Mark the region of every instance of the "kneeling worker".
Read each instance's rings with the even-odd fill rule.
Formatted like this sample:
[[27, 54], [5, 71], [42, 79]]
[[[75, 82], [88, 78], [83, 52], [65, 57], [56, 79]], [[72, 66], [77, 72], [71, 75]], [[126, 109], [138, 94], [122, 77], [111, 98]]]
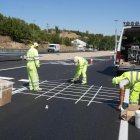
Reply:
[[38, 69], [40, 66], [40, 64], [38, 52], [38, 45], [39, 47], [38, 43], [35, 42], [33, 45], [32, 44], [30, 48], [27, 52], [27, 69], [29, 81], [29, 89], [32, 90], [37, 91], [42, 89], [40, 88], [39, 87], [39, 82]]
[[124, 108], [122, 108], [123, 103], [125, 90], [128, 89], [130, 90], [129, 103], [130, 104], [137, 104], [139, 103], [140, 87], [140, 72], [134, 71], [127, 71], [129, 72], [125, 72], [120, 76], [116, 77], [112, 79], [112, 82], [114, 85], [119, 84], [120, 88], [120, 98], [119, 96], [120, 102], [119, 107], [118, 107], [120, 110]]
[[86, 74], [87, 70], [88, 62], [85, 58], [77, 56], [75, 56], [74, 59], [74, 63], [77, 67], [77, 69], [74, 77], [72, 81], [73, 82], [78, 80], [81, 75], [82, 75], [82, 82], [83, 86], [85, 84], [87, 84], [87, 75]]

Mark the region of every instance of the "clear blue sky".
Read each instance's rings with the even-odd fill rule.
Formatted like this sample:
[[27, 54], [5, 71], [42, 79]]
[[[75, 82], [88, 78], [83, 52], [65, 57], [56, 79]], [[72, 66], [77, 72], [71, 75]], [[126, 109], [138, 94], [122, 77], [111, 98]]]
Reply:
[[[49, 28], [53, 28], [57, 26], [61, 29], [75, 30], [77, 31], [78, 30], [82, 32], [89, 31], [87, 32], [96, 34], [100, 33], [106, 35], [113, 35], [116, 27], [118, 31], [118, 35], [121, 30], [123, 25], [123, 21], [139, 21], [140, 23], [140, 0], [0, 0], [0, 13], [1, 13], [6, 16], [14, 17], [22, 19], [29, 23], [33, 23], [33, 22], [38, 25], [41, 29], [45, 29], [48, 23], [49, 27]], [[113, 21], [115, 20], [119, 20], [117, 22]]]

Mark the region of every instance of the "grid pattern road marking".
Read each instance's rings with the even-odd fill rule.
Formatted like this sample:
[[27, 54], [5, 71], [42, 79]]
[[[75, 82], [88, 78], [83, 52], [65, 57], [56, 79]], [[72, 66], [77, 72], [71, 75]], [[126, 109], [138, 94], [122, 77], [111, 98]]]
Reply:
[[57, 93], [47, 99], [48, 100], [49, 100], [63, 91], [67, 89], [72, 85], [73, 85], [73, 83], [69, 85]]
[[102, 85], [99, 89], [90, 101], [87, 106], [89, 106], [94, 99], [96, 97], [100, 90], [101, 90], [102, 87]]
[[95, 85], [92, 85], [82, 96], [74, 103], [76, 104], [89, 92], [93, 87]]
[[28, 88], [26, 88], [23, 90], [16, 91], [16, 93], [18, 92], [23, 94], [36, 96], [35, 99], [39, 98], [40, 97], [47, 97], [47, 100], [49, 100], [53, 98], [66, 99], [67, 101], [67, 99], [75, 101], [75, 103], [82, 102], [88, 102], [88, 107], [92, 102], [97, 103], [103, 103], [107, 104], [118, 105], [119, 95], [119, 90], [115, 89], [117, 88], [102, 87], [101, 85], [101, 87], [93, 85], [89, 86], [90, 85], [72, 84], [66, 82], [66, 80], [59, 81], [53, 80], [51, 81], [42, 81], [40, 84], [41, 89], [42, 87], [42, 91], [34, 92], [35, 93], [28, 91]]
[[40, 97], [45, 94], [46, 94], [51, 91], [52, 91], [57, 88], [65, 84], [66, 83], [63, 83], [59, 85], [48, 91], [40, 95], [35, 98], [36, 99]]

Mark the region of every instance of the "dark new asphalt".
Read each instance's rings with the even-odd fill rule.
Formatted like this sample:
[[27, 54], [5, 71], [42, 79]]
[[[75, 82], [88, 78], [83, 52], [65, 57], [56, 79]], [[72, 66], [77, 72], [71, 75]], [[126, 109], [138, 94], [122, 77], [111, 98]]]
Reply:
[[[92, 103], [87, 107], [87, 102], [79, 102], [75, 105], [75, 101], [55, 98], [46, 101], [47, 97], [41, 97], [35, 100], [35, 96], [22, 94], [23, 93], [18, 93], [12, 96], [12, 103], [6, 105], [0, 108], [0, 140], [118, 140], [119, 130], [120, 127], [119, 112], [116, 108], [116, 106], [104, 103]], [[93, 85], [113, 88], [111, 81], [112, 78], [115, 74], [113, 70], [113, 63], [112, 59], [107, 61], [94, 61], [94, 65], [89, 67], [87, 73], [89, 86]], [[39, 68], [40, 81], [48, 80], [49, 81], [53, 80], [68, 79], [74, 76], [75, 68], [73, 65], [49, 64], [44, 64]], [[26, 67], [6, 70], [6, 68], [10, 68], [15, 67], [24, 66], [26, 63], [22, 61], [8, 61], [0, 61], [0, 76], [16, 78], [12, 81], [15, 81], [14, 88], [22, 88], [23, 83], [18, 81], [20, 79], [27, 79]], [[140, 131], [134, 127], [136, 126], [129, 124], [129, 140], [139, 140], [140, 136]], [[44, 109], [46, 105], [48, 105], [48, 109]]]

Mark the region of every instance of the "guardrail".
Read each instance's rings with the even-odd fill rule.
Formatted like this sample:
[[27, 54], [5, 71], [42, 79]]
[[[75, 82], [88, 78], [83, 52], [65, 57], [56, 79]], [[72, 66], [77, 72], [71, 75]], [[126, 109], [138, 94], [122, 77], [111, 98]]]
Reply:
[[27, 49], [23, 49], [13, 48], [0, 48], [0, 56], [9, 56], [16, 57], [14, 56], [18, 57], [23, 60], [25, 59], [25, 54], [26, 56]]
[[0, 52], [25, 52], [29, 49], [25, 49], [13, 48], [0, 48]]

